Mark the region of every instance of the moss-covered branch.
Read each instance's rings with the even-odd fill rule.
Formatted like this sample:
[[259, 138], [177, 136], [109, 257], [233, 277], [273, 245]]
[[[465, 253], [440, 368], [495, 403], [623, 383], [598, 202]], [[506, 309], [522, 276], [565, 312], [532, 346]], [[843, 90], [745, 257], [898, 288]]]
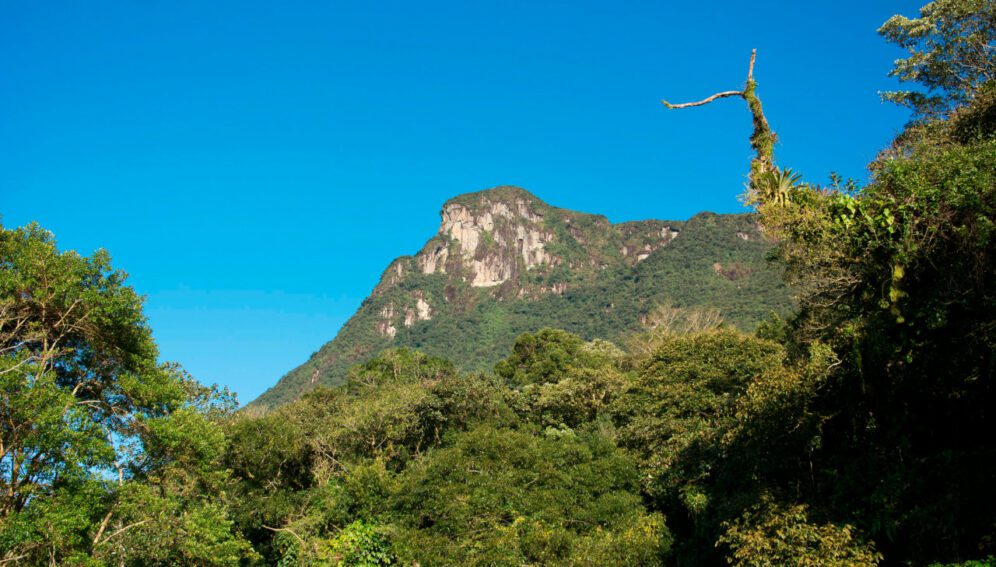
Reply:
[[771, 129], [764, 115], [760, 100], [756, 93], [756, 83], [753, 77], [754, 66], [756, 59], [756, 48], [751, 54], [747, 80], [744, 89], [739, 91], [726, 91], [718, 93], [697, 102], [674, 104], [661, 100], [667, 109], [678, 109], [705, 105], [718, 99], [733, 96], [739, 96], [746, 101], [753, 118], [754, 129], [750, 139], [750, 143], [755, 152], [755, 156], [751, 163], [748, 186], [747, 199], [749, 204], [757, 202], [759, 195], [765, 195], [766, 177], [777, 170], [774, 164], [773, 149], [777, 137]]

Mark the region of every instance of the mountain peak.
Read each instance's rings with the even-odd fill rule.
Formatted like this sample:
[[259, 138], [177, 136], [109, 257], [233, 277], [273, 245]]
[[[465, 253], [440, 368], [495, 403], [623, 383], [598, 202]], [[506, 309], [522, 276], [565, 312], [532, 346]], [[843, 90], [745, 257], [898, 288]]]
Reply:
[[442, 207], [440, 225], [436, 235], [413, 257], [403, 258], [390, 266], [378, 287], [380, 292], [402, 281], [406, 273], [419, 272], [426, 276], [444, 276], [448, 281], [473, 288], [493, 288], [492, 295], [500, 300], [563, 292], [568, 288], [563, 274], [571, 273], [571, 279], [583, 278], [605, 269], [638, 263], [679, 235], [679, 223], [648, 221], [615, 226], [605, 217], [550, 206], [526, 190], [516, 186], [500, 186], [490, 189], [460, 195], [449, 200]]
[[[372, 293], [334, 339], [257, 401], [263, 407], [291, 399], [319, 384], [334, 385], [343, 382], [348, 367], [392, 346], [414, 347], [451, 358], [466, 368], [484, 370], [496, 362], [495, 353], [507, 352], [517, 334], [552, 325], [592, 338], [616, 339], [637, 328], [643, 315], [659, 303], [672, 301], [685, 305], [707, 304], [721, 309], [730, 320], [748, 327], [768, 314], [772, 306], [781, 306], [787, 295], [773, 283], [780, 280], [763, 260], [769, 247], [747, 215], [698, 216], [690, 222], [649, 220], [613, 224], [604, 216], [553, 207], [520, 187], [502, 186], [456, 196], [443, 204], [439, 229], [415, 255], [400, 256], [390, 263]], [[745, 312], [742, 295], [769, 295], [771, 300]]]
[[443, 206], [444, 209], [449, 206], [454, 204], [472, 208], [488, 203], [502, 202], [507, 204], [511, 204], [520, 201], [544, 207], [549, 206], [540, 199], [525, 189], [517, 186], [507, 185], [503, 185], [474, 192], [465, 193], [454, 197], [446, 201]]
[[555, 240], [554, 227], [555, 220], [548, 213], [553, 209], [521, 187], [499, 186], [492, 189], [461, 195], [447, 201], [442, 208], [440, 226], [436, 236], [428, 242], [415, 258], [421, 273], [428, 275], [440, 273], [458, 277], [473, 287], [494, 287], [519, 278], [525, 271], [544, 265], [553, 267], [560, 260], [547, 250], [546, 245]]

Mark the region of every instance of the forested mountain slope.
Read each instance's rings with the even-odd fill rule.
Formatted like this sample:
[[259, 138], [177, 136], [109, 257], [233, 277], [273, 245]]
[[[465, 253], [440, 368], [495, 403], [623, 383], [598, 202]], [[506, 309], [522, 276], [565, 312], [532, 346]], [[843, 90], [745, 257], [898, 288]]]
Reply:
[[342, 384], [348, 368], [391, 347], [415, 347], [431, 355], [444, 356], [465, 370], [487, 370], [507, 352], [519, 334], [545, 327], [563, 328], [584, 338], [617, 340], [638, 329], [644, 316], [656, 306], [670, 302], [679, 307], [704, 306], [718, 309], [726, 321], [748, 331], [773, 311], [784, 312], [790, 308], [790, 293], [781, 280], [780, 271], [765, 259], [771, 246], [760, 234], [751, 215], [721, 215], [703, 212], [686, 221], [651, 220], [611, 224], [606, 217], [552, 207], [523, 189], [507, 186], [459, 196], [444, 204], [439, 232], [414, 256], [400, 256], [388, 266], [374, 290], [335, 338], [252, 403], [270, 407], [290, 401], [318, 385]]

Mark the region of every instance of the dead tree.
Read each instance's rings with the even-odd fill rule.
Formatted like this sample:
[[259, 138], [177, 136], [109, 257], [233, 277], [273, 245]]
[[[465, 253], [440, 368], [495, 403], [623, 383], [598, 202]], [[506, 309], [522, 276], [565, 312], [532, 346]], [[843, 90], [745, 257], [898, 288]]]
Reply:
[[747, 200], [749, 204], [767, 193], [766, 188], [768, 175], [778, 173], [773, 158], [773, 149], [776, 138], [775, 134], [771, 129], [763, 113], [761, 102], [756, 94], [756, 85], [753, 74], [756, 57], [756, 48], [751, 53], [747, 79], [743, 90], [719, 92], [700, 101], [677, 104], [672, 104], [665, 100], [660, 101], [669, 109], [678, 109], [701, 106], [722, 98], [738, 96], [745, 100], [752, 115], [754, 129], [749, 142], [756, 153], [751, 163], [749, 176]]

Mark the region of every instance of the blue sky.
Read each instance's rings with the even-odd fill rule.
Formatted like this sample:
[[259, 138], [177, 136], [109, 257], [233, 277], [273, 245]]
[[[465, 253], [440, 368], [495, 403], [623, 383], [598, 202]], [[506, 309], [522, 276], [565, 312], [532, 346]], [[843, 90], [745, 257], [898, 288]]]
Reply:
[[915, 14], [920, 3], [900, 1], [782, 2], [496, 2], [182, 1], [92, 2], [9, 2], [0, 7], [0, 216], [8, 228], [35, 220], [56, 234], [61, 247], [86, 253], [105, 247], [147, 300], [146, 308], [164, 359], [179, 361], [201, 381], [228, 385], [248, 402], [336, 334], [395, 256], [413, 253], [437, 230], [439, 206], [450, 196], [502, 184], [517, 184], [556, 206], [604, 214], [614, 221], [650, 218], [683, 219], [703, 210], [736, 212], [749, 158], [750, 117], [739, 98], [697, 109], [667, 112], [658, 100], [691, 101], [742, 85], [751, 47], [759, 51], [756, 75], [768, 118], [778, 133], [777, 161], [821, 182], [833, 171], [864, 180], [867, 163], [907, 120], [905, 112], [880, 102], [876, 92], [896, 87], [885, 75], [900, 52], [877, 37], [875, 29], [893, 13]]

